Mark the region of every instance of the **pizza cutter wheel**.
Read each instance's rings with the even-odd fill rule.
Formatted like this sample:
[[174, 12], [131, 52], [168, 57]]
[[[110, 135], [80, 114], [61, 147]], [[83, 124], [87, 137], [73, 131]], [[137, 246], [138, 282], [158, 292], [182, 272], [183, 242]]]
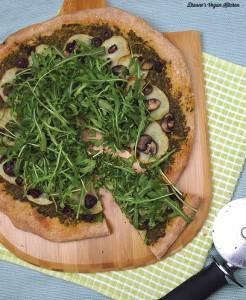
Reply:
[[197, 274], [193, 276], [168, 294], [160, 299], [158, 300], [202, 300], [206, 299], [214, 292], [228, 283], [228, 279], [241, 287], [243, 287], [237, 280], [234, 275], [234, 271], [238, 268], [246, 268], [246, 198], [241, 198], [230, 202], [223, 207], [216, 216], [213, 226], [212, 236], [215, 247], [220, 256], [224, 259], [225, 263], [221, 264], [213, 257], [213, 262]]

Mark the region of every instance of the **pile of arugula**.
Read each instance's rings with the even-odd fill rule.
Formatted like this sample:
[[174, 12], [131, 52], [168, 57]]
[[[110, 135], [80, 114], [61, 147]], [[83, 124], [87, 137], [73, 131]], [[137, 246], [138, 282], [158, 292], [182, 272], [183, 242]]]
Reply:
[[[14, 171], [17, 177], [22, 177], [25, 194], [31, 188], [39, 188], [55, 205], [57, 210], [62, 209], [67, 205], [75, 211], [78, 218], [81, 213], [91, 213], [83, 206], [83, 200], [89, 184], [93, 183], [95, 188], [105, 188], [111, 191], [115, 200], [137, 229], [146, 227], [152, 230], [159, 223], [178, 215], [182, 216], [187, 222], [191, 222], [190, 218], [183, 213], [181, 203], [176, 199], [183, 201], [181, 195], [171, 183], [164, 184], [160, 164], [168, 158], [171, 152], [167, 153], [162, 159], [151, 164], [143, 166], [145, 172], [137, 173], [132, 166], [137, 160], [136, 154], [127, 159], [112, 154], [128, 149], [130, 144], [137, 145], [141, 134], [151, 120], [147, 110], [147, 102], [145, 97], [142, 93], [140, 72], [141, 62], [135, 59], [131, 61], [131, 76], [136, 78], [134, 84], [127, 89], [127, 72], [123, 72], [120, 76], [112, 74], [110, 61], [102, 58], [105, 53], [104, 47], [93, 47], [77, 41], [80, 49], [72, 52], [68, 57], [64, 57], [63, 52], [53, 46], [48, 47], [41, 53], [31, 53], [32, 65], [18, 73], [15, 80], [11, 84], [11, 91], [5, 104], [5, 108], [11, 108], [12, 121], [2, 128], [1, 139], [8, 139], [12, 145], [1, 142], [0, 154], [6, 157], [5, 162], [16, 159]], [[111, 149], [111, 154], [102, 151], [107, 147]], [[84, 138], [84, 131], [88, 132], [89, 138]], [[96, 137], [96, 133], [100, 133], [101, 138]]]

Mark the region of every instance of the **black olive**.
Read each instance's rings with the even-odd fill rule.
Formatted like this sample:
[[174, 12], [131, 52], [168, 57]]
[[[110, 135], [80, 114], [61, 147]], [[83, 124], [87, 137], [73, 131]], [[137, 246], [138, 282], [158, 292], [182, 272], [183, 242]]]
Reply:
[[144, 58], [143, 56], [138, 56], [137, 58], [139, 62], [143, 62]]
[[28, 190], [27, 193], [29, 195], [33, 197], [34, 198], [39, 198], [41, 196], [42, 192], [42, 191], [36, 188], [32, 188]]
[[111, 46], [110, 46], [108, 50], [109, 55], [110, 54], [115, 52], [118, 48], [116, 44], [115, 44]]
[[147, 84], [143, 89], [142, 91], [144, 95], [149, 95], [153, 90], [153, 86], [151, 84]]
[[163, 68], [163, 64], [161, 62], [157, 61], [156, 63], [155, 61], [154, 68], [157, 73], [160, 73], [161, 72]]
[[26, 68], [28, 66], [29, 62], [27, 58], [25, 57], [19, 57], [21, 58], [17, 58], [15, 61], [15, 66], [19, 68]]
[[168, 206], [166, 209], [167, 214], [168, 213], [172, 213], [173, 211], [173, 209], [172, 208]]
[[117, 81], [115, 83], [115, 87], [118, 88], [125, 88], [127, 84], [126, 81], [122, 80]]
[[74, 41], [69, 43], [66, 45], [66, 46], [65, 50], [69, 53], [73, 52], [73, 51], [75, 48], [76, 42]]
[[98, 37], [93, 37], [95, 38], [92, 38], [91, 42], [92, 46], [96, 47], [100, 47], [102, 44], [102, 39]]
[[114, 75], [119, 75], [117, 76], [122, 75], [124, 74], [127, 75], [129, 74], [129, 72], [128, 68], [123, 65], [117, 65], [113, 67], [112, 68], [111, 70]]
[[123, 65], [117, 65], [113, 67], [112, 68], [111, 70], [114, 75], [120, 75], [122, 73]]
[[93, 215], [84, 215], [83, 219], [87, 222], [92, 222], [93, 220]]
[[139, 225], [138, 229], [140, 230], [144, 230], [148, 228], [148, 224], [146, 220], [145, 222], [144, 222], [140, 224]]
[[9, 85], [7, 86], [5, 86], [3, 90], [3, 93], [7, 98], [12, 91], [13, 89], [13, 86]]
[[22, 185], [23, 181], [24, 180], [20, 177], [18, 177], [15, 179], [15, 183], [18, 185]]
[[[0, 156], [0, 163], [2, 163], [6, 158], [6, 156], [4, 154], [1, 158]], [[1, 131], [0, 130], [0, 132], [1, 132]]]
[[73, 212], [72, 208], [70, 206], [66, 205], [65, 206], [62, 211], [64, 214], [72, 214]]
[[79, 215], [79, 220], [82, 220], [88, 222], [93, 222], [94, 221], [96, 216], [92, 214], [85, 214], [83, 213]]
[[16, 159], [14, 159], [12, 160], [7, 162], [3, 164], [3, 169], [5, 173], [9, 176], [13, 177], [15, 176], [14, 169], [16, 161]]
[[95, 196], [88, 194], [85, 196], [85, 199], [84, 204], [86, 208], [91, 209], [97, 202], [97, 198]]
[[111, 38], [113, 34], [111, 30], [109, 28], [106, 28], [102, 31], [102, 35], [103, 39], [107, 39]]

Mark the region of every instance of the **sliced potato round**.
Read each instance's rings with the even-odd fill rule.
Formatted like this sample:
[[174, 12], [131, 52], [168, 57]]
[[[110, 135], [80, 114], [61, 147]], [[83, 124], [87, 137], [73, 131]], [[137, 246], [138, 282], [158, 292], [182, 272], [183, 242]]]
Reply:
[[15, 67], [14, 67], [9, 69], [8, 69], [3, 75], [0, 81], [0, 96], [2, 97], [3, 101], [5, 101], [7, 100], [7, 96], [4, 95], [3, 90], [4, 92], [4, 88], [3, 86], [7, 83], [11, 83], [16, 77], [16, 72], [23, 69]]
[[0, 109], [0, 128], [4, 128], [2, 127], [6, 126], [6, 124], [12, 120], [13, 120], [13, 118], [11, 114], [11, 109], [7, 108], [9, 109]]
[[169, 112], [169, 102], [167, 97], [164, 92], [157, 87], [155, 86], [153, 86], [153, 90], [150, 94], [146, 95], [146, 98], [149, 99], [156, 99], [160, 101], [160, 105], [157, 109], [150, 112], [150, 116], [154, 118], [154, 120], [158, 120], [162, 119], [163, 116]]
[[127, 41], [124, 37], [120, 36], [112, 36], [112, 37], [106, 40], [102, 43], [102, 47], [105, 47], [105, 52], [106, 54], [102, 57], [105, 58], [109, 58], [111, 61], [111, 66], [114, 66], [118, 64], [118, 60], [122, 57], [130, 54], [129, 46]]
[[49, 47], [47, 44], [40, 44], [42, 45], [38, 45], [35, 49], [35, 53], [39, 53], [38, 54], [43, 52], [43, 51]]
[[[42, 54], [40, 53], [44, 52], [45, 49], [49, 47], [49, 46], [45, 44], [40, 44], [42, 45], [38, 45], [35, 49], [35, 53]], [[32, 59], [31, 54], [28, 58], [29, 63], [28, 65], [29, 67], [32, 66]]]
[[161, 128], [161, 127], [158, 122], [153, 122], [148, 125], [148, 126], [144, 132], [144, 134], [149, 135], [157, 145], [157, 151], [155, 157], [154, 157], [149, 153], [147, 154], [143, 152], [139, 152], [139, 161], [146, 164], [150, 163], [156, 160], [156, 159], [160, 159], [167, 151], [169, 144], [168, 138]]
[[46, 198], [44, 194], [43, 193], [40, 197], [36, 198], [34, 198], [30, 195], [26, 195], [26, 196], [28, 199], [30, 201], [37, 204], [42, 205], [48, 205], [53, 203], [52, 201], [47, 198]]
[[118, 64], [121, 65], [122, 65], [128, 68], [131, 75], [136, 76], [139, 78], [142, 76], [143, 79], [147, 77], [149, 71], [147, 70], [141, 70], [143, 69], [139, 68], [139, 72], [137, 75], [136, 71], [138, 70], [134, 70], [134, 68], [132, 65], [129, 69], [129, 66], [131, 62], [132, 59], [137, 59], [137, 57], [141, 57], [141, 55], [135, 54], [134, 55], [130, 54], [122, 57], [118, 60]]
[[78, 34], [71, 36], [65, 43], [64, 48], [65, 50], [65, 48], [68, 43], [72, 43], [75, 39], [75, 41], [78, 40], [83, 42], [88, 45], [92, 44], [91, 43], [91, 39], [92, 41], [93, 36], [82, 34]]
[[3, 168], [3, 164], [0, 164], [0, 176], [1, 176], [7, 181], [10, 183], [17, 185], [16, 184], [15, 180], [16, 178], [17, 177], [7, 175], [4, 171]]

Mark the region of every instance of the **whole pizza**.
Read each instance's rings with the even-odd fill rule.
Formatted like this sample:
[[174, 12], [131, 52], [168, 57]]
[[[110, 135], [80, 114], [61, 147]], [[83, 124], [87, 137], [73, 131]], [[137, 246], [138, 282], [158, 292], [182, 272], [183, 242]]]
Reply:
[[0, 210], [10, 218], [15, 226], [25, 231], [31, 232], [53, 242], [66, 242], [109, 235], [113, 229], [109, 227], [103, 212], [103, 203], [108, 200], [105, 191], [112, 194], [114, 200], [157, 258], [161, 258], [193, 218], [201, 201], [200, 197], [185, 194], [177, 190], [175, 184], [186, 166], [192, 150], [194, 131], [194, 101], [190, 75], [182, 55], [163, 35], [149, 26], [144, 20], [116, 8], [103, 8], [83, 11], [58, 17], [23, 29], [9, 36], [0, 47]]

